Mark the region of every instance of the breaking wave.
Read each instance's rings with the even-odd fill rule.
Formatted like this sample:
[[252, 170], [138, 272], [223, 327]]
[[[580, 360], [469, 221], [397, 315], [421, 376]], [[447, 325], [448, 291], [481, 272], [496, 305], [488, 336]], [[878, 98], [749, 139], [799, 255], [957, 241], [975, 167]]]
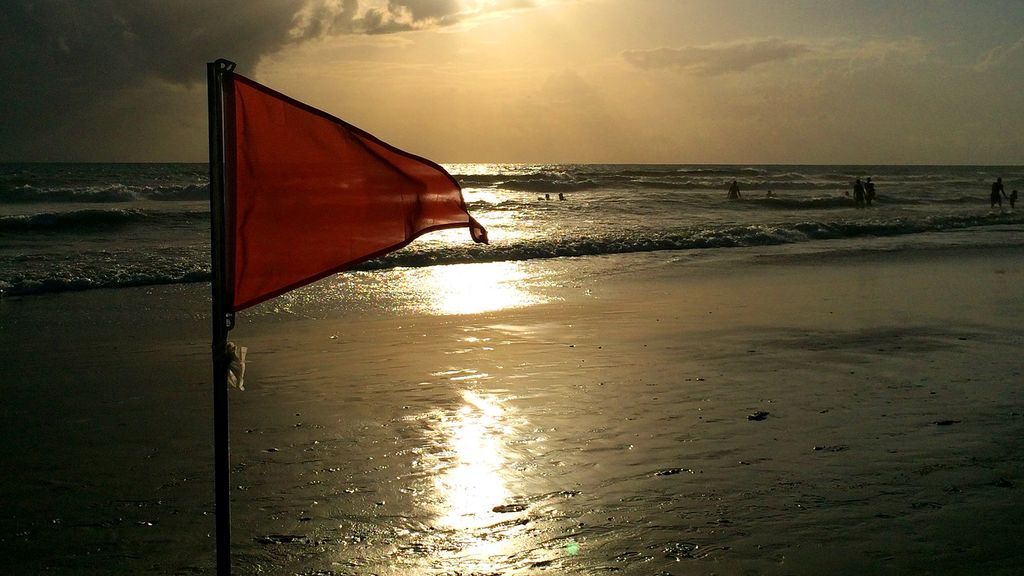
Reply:
[[207, 184], [182, 184], [158, 186], [128, 186], [120, 184], [102, 186], [80, 187], [37, 187], [30, 184], [23, 184], [15, 186], [0, 187], [0, 204], [49, 203], [119, 203], [140, 200], [175, 201], [209, 200], [209, 189]]
[[72, 234], [80, 232], [92, 232], [119, 228], [134, 224], [162, 223], [171, 224], [187, 224], [196, 221], [208, 221], [208, 211], [170, 212], [159, 212], [141, 209], [86, 209], [66, 212], [52, 212], [23, 215], [0, 216], [0, 233], [24, 232], [58, 232]]
[[[671, 250], [685, 250], [790, 244], [817, 240], [879, 236], [893, 236], [982, 226], [1024, 223], [1021, 215], [989, 215], [929, 217], [915, 220], [902, 218], [873, 221], [802, 222], [765, 225], [723, 225], [684, 228], [662, 232], [642, 230], [585, 237], [570, 236], [502, 243], [485, 246], [461, 244], [455, 246], [415, 243], [405, 249], [357, 266], [356, 270], [377, 270], [401, 267], [420, 267], [452, 264], [525, 260]], [[185, 253], [170, 251], [149, 256], [144, 261], [134, 252], [104, 252], [105, 258], [89, 258], [87, 253], [80, 259], [45, 262], [45, 257], [22, 256], [1, 263], [0, 290], [15, 295], [161, 284], [204, 282], [209, 280], [208, 247], [198, 244]], [[120, 217], [105, 213], [97, 218], [148, 218], [153, 216], [127, 211]], [[111, 262], [109, 268], [85, 262]]]

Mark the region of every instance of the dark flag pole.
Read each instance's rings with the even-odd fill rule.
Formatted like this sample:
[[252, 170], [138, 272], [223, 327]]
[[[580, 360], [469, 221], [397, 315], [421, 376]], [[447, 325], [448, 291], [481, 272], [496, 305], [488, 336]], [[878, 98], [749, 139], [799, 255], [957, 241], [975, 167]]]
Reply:
[[227, 376], [229, 359], [227, 352], [227, 333], [233, 327], [234, 315], [229, 309], [226, 287], [225, 198], [225, 133], [224, 96], [225, 76], [234, 69], [235, 63], [221, 59], [207, 64], [209, 129], [209, 169], [211, 225], [212, 358], [213, 362], [215, 499], [216, 576], [231, 576], [229, 448]]

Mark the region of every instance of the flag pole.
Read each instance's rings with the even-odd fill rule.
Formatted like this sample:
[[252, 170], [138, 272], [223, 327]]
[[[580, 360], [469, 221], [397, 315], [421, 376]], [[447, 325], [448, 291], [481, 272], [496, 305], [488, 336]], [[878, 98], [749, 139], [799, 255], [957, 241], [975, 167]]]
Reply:
[[227, 381], [228, 359], [227, 350], [227, 333], [233, 326], [234, 315], [229, 311], [225, 288], [226, 283], [225, 203], [224, 75], [234, 69], [234, 63], [221, 59], [207, 64], [209, 131], [209, 165], [211, 236], [212, 349], [213, 371], [215, 498], [216, 576], [231, 576], [229, 446]]

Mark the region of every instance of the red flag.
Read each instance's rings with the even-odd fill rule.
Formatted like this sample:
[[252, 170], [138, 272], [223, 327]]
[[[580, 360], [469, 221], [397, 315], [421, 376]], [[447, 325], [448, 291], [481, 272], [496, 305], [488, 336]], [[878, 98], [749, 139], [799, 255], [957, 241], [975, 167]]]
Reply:
[[458, 182], [438, 164], [396, 148], [339, 119], [239, 75], [230, 75], [226, 88], [227, 146], [227, 285], [233, 289], [229, 309], [235, 312], [404, 246], [428, 231], [468, 226], [474, 241], [487, 243], [486, 231], [469, 215]]

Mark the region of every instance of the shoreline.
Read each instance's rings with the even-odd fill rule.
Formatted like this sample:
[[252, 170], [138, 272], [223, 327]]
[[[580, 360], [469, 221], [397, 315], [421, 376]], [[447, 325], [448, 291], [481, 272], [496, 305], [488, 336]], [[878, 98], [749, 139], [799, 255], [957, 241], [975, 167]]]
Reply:
[[[441, 314], [368, 295], [361, 310], [337, 310], [338, 296], [312, 291], [278, 303], [279, 312], [243, 312], [231, 339], [250, 347], [246, 392], [231, 391], [235, 563], [239, 573], [438, 574], [450, 571], [591, 573], [617, 567], [630, 574], [681, 568], [695, 574], [907, 573], [1012, 573], [1024, 558], [1017, 549], [1024, 463], [1024, 392], [1020, 388], [1022, 247], [854, 254], [822, 262], [812, 254], [762, 257], [752, 248], [701, 261], [679, 251], [525, 263], [508, 284], [545, 303], [467, 314]], [[213, 558], [208, 328], [207, 290], [175, 286], [10, 298], [2, 303], [0, 342], [13, 361], [0, 367], [6, 393], [2, 457], [15, 471], [0, 487], [10, 508], [0, 523], [0, 552], [15, 573], [64, 574], [210, 572]], [[425, 282], [424, 270], [394, 277]]]

